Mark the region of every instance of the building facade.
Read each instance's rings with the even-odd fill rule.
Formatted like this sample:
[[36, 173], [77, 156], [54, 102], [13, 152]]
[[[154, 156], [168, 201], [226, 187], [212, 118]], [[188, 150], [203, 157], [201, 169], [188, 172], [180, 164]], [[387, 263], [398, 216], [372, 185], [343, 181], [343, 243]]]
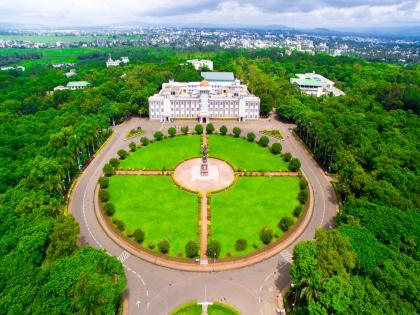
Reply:
[[163, 122], [175, 119], [196, 119], [202, 123], [207, 123], [212, 119], [237, 119], [238, 121], [255, 120], [259, 118], [260, 103], [260, 99], [248, 91], [247, 86], [234, 79], [233, 73], [202, 72], [202, 76], [206, 79], [200, 82], [174, 82], [164, 83], [160, 92], [154, 95], [149, 98], [149, 115], [151, 120], [159, 120]]
[[313, 73], [297, 74], [296, 75], [297, 78], [291, 78], [290, 81], [293, 84], [297, 84], [300, 90], [305, 93], [309, 95], [313, 95], [319, 97], [324, 95], [328, 95], [330, 94], [334, 96], [338, 96], [345, 95], [345, 93], [339, 89], [335, 87], [335, 83], [321, 75], [311, 72]]
[[192, 59], [194, 60], [187, 60], [187, 63], [189, 63], [193, 65], [196, 70], [200, 70], [201, 69], [205, 66], [206, 67], [210, 70], [213, 70], [213, 63], [211, 60], [207, 60], [201, 59], [202, 60], [196, 59]]

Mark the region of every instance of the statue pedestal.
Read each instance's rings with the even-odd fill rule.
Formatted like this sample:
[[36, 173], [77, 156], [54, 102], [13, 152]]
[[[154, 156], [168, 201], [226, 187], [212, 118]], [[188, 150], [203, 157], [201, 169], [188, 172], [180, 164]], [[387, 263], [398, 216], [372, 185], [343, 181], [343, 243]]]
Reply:
[[208, 164], [203, 162], [201, 165], [200, 171], [200, 175], [203, 176], [208, 176]]

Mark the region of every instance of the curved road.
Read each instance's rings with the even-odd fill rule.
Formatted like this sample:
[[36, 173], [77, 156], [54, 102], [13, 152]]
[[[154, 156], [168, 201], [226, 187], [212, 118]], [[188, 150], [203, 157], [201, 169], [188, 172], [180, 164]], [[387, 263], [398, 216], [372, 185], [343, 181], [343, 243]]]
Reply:
[[[191, 131], [196, 122], [189, 121], [161, 124], [161, 123], [138, 118], [132, 118], [114, 128], [114, 134], [111, 139], [88, 166], [78, 180], [70, 198], [69, 209], [80, 223], [80, 242], [88, 243], [97, 248], [104, 248], [108, 253], [117, 257], [122, 261], [126, 270], [128, 308], [129, 314], [166, 314], [178, 305], [191, 300], [203, 300], [206, 292], [208, 300], [225, 302], [236, 308], [244, 315], [275, 315], [276, 299], [279, 291], [288, 285], [292, 248], [299, 241], [312, 239], [317, 227], [328, 227], [338, 208], [335, 193], [328, 179], [316, 162], [301, 144], [290, 133], [290, 129], [295, 126], [274, 120], [262, 119], [258, 121], [240, 123], [233, 121], [213, 122], [217, 130], [224, 123], [230, 131], [233, 126], [240, 126], [244, 135], [250, 131], [257, 133], [263, 129], [279, 129], [286, 138], [282, 142], [284, 152], [289, 152], [301, 160], [303, 170], [311, 183], [314, 193], [314, 212], [308, 227], [295, 243], [280, 253], [260, 263], [247, 267], [230, 271], [207, 273], [184, 272], [161, 267], [142, 260], [124, 251], [107, 236], [100, 226], [94, 213], [93, 202], [95, 185], [102, 172], [103, 165], [111, 158], [116, 156], [116, 152], [121, 148], [127, 149], [130, 141], [139, 142], [139, 136], [128, 139], [123, 139], [129, 130], [141, 125], [148, 132], [144, 135], [151, 138], [155, 130], [166, 131], [172, 125], [189, 125]], [[275, 142], [276, 138], [270, 138], [271, 142]]]

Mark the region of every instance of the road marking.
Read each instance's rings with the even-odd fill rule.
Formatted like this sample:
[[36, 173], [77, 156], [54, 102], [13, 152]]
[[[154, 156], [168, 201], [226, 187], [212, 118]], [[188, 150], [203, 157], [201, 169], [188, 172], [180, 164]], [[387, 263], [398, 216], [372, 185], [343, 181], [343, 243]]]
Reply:
[[141, 301], [137, 300], [136, 304], [139, 309], [140, 307]]
[[123, 251], [118, 257], [119, 260], [123, 263], [132, 255], [127, 252], [128, 251]]
[[286, 261], [289, 263], [292, 263], [293, 261], [293, 255], [290, 251], [290, 249], [287, 249], [280, 252], [280, 256]]

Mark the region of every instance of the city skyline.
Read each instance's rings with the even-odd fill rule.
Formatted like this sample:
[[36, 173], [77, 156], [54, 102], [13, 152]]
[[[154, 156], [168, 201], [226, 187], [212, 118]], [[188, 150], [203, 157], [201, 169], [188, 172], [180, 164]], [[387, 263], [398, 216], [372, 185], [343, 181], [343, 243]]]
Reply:
[[266, 0], [261, 1], [247, 0], [230, 1], [220, 0], [216, 1], [204, 0], [198, 0], [194, 2], [183, 0], [175, 2], [167, 0], [161, 0], [139, 3], [132, 0], [122, 0], [118, 1], [110, 0], [101, 1], [97, 0], [62, 2], [47, 0], [38, 1], [18, 0], [11, 6], [3, 0], [0, 3], [0, 19], [2, 23], [31, 24], [37, 24], [52, 27], [74, 26], [129, 25], [163, 24], [170, 25], [201, 25], [253, 27], [269, 25], [283, 25], [294, 28], [306, 29], [319, 28], [329, 28], [337, 30], [366, 29], [378, 27], [389, 28], [405, 26], [420, 26], [420, 1], [412, 0], [390, 0], [380, 1], [376, 0], [336, 1], [327, 0], [317, 1], [298, 0], [293, 2]]

